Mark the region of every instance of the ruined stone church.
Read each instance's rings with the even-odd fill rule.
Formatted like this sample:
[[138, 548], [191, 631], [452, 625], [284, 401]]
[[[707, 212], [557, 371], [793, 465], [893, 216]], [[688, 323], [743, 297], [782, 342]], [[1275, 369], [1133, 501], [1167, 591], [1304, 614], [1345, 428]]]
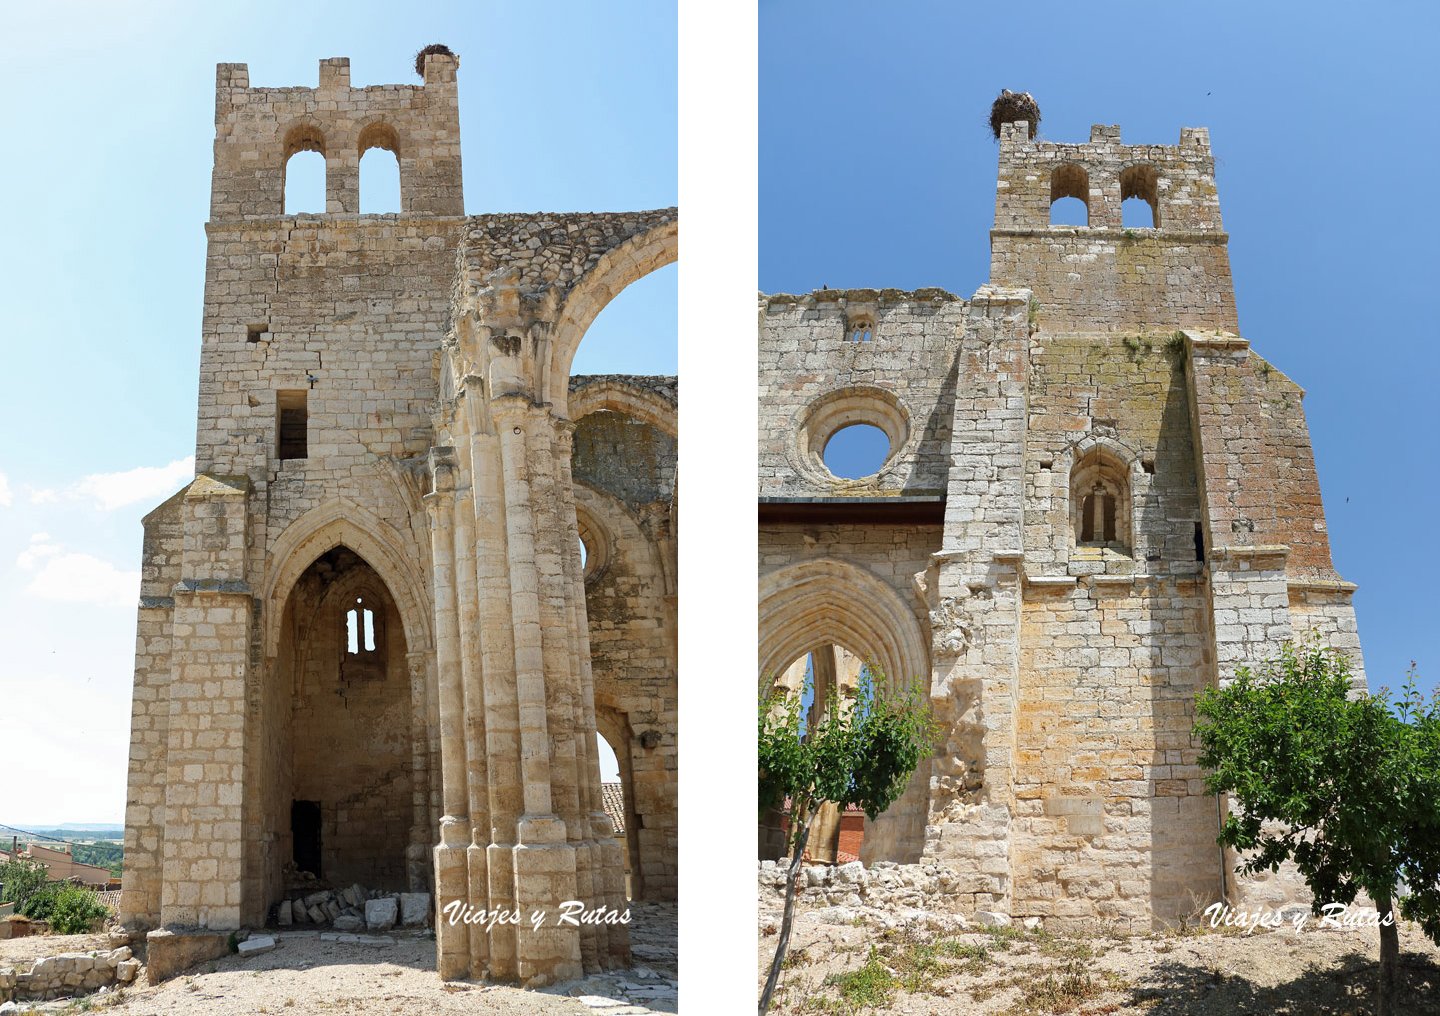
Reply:
[[[625, 909], [624, 854], [636, 897], [673, 900], [676, 892], [676, 378], [571, 375], [571, 362], [593, 319], [624, 286], [677, 258], [677, 212], [466, 215], [462, 193], [457, 56], [431, 46], [418, 57], [423, 84], [352, 87], [348, 59], [322, 60], [317, 87], [251, 87], [244, 63], [218, 66], [194, 481], [146, 516], [135, 672], [121, 920], [157, 940], [263, 925], [305, 872], [308, 883], [434, 892], [437, 911], [451, 903], [524, 912], [524, 922], [483, 928], [436, 921], [439, 973], [543, 983], [627, 962], [630, 950], [624, 925], [569, 926], [555, 920], [562, 901]], [[402, 194], [398, 214], [359, 214], [359, 159], [376, 147], [394, 154]], [[323, 214], [285, 215], [286, 165], [297, 152], [320, 152], [326, 170]], [[625, 845], [616, 839], [601, 802], [596, 731], [615, 748], [625, 789]]]
[[[1234, 860], [1216, 846], [1220, 804], [1206, 795], [1191, 733], [1197, 692], [1310, 632], [1349, 654], [1363, 682], [1352, 586], [1334, 572], [1300, 387], [1255, 350], [1239, 328], [1208, 131], [1182, 129], [1178, 145], [1126, 145], [1115, 126], [1094, 126], [1088, 143], [1041, 142], [1026, 121], [1001, 124], [990, 278], [969, 300], [942, 290], [834, 289], [760, 298], [760, 675], [789, 688], [813, 675], [817, 698], [856, 679], [857, 662], [927, 690], [944, 735], [901, 799], [863, 831], [862, 860], [928, 864], [958, 910], [992, 910], [1064, 924], [1114, 923], [1141, 931], [1191, 912], [1197, 898], [1280, 903], [1295, 885], [1281, 876], [1234, 885]], [[843, 479], [825, 465], [825, 446], [844, 427], [877, 427], [889, 449], [870, 475]], [[1051, 225], [1052, 204], [1066, 197], [1084, 203], [1082, 225]], [[1120, 206], [1131, 198], [1148, 206], [1148, 226], [1125, 228]]]

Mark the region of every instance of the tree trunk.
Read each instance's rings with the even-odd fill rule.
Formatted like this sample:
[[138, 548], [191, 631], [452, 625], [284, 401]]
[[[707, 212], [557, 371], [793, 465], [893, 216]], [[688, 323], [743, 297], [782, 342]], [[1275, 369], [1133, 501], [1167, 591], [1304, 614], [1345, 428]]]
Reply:
[[[1377, 908], [1381, 918], [1380, 931], [1380, 965], [1376, 1009], [1377, 1016], [1391, 1016], [1395, 997], [1395, 979], [1399, 953], [1398, 926], [1393, 914], [1393, 903], [1390, 897], [1376, 898]], [[1391, 923], [1384, 923], [1388, 916]]]
[[759, 1016], [765, 1016], [768, 1010], [779, 979], [793, 924], [796, 884], [814, 818], [812, 814], [805, 822], [799, 839], [795, 847], [787, 877], [781, 929], [776, 951], [759, 1005]]

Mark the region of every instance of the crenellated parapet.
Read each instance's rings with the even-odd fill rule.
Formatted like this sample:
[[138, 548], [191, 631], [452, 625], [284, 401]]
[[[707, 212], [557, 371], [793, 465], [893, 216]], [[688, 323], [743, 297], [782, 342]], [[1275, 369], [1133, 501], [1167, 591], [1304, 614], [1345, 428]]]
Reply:
[[436, 53], [425, 56], [423, 84], [351, 87], [349, 58], [332, 58], [321, 61], [317, 87], [251, 87], [246, 63], [221, 64], [217, 66], [214, 162], [210, 221], [277, 219], [284, 215], [285, 172], [289, 159], [298, 152], [319, 151], [326, 163], [326, 215], [354, 215], [359, 213], [359, 161], [371, 147], [393, 152], [399, 164], [402, 215], [455, 216], [464, 215], [457, 82], [458, 56]]
[[[1004, 125], [1000, 136], [995, 217], [991, 237], [991, 282], [1032, 289], [1043, 328], [1062, 331], [1112, 331], [1140, 327], [1159, 329], [1182, 327], [1237, 329], [1233, 287], [1208, 132], [1200, 128], [1184, 128], [1178, 145], [1124, 145], [1117, 126], [1095, 125], [1088, 143], [1061, 143], [1031, 139], [1027, 122]], [[1080, 225], [1051, 225], [1051, 206], [1063, 198], [1077, 198], [1086, 208], [1086, 222]], [[1137, 198], [1150, 207], [1148, 225], [1123, 226], [1122, 203]]]

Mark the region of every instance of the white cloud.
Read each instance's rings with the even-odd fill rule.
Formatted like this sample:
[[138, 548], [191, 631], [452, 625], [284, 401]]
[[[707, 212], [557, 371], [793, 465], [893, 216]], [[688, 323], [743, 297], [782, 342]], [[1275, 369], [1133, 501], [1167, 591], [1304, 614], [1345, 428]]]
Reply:
[[65, 492], [72, 498], [91, 498], [101, 510], [108, 511], [138, 502], [147, 501], [157, 502], [174, 493], [194, 476], [194, 456], [192, 455], [160, 467], [140, 467], [120, 472], [93, 474], [82, 479]]
[[107, 606], [133, 607], [139, 594], [140, 571], [122, 571], [110, 563], [92, 555], [68, 550], [43, 532], [32, 536], [29, 544], [16, 561], [19, 567], [34, 574], [25, 591], [38, 599], [68, 603], [86, 603]]
[[32, 535], [29, 543], [17, 560], [17, 564], [20, 568], [32, 571], [43, 558], [59, 553], [62, 548], [54, 542], [48, 533], [40, 532]]
[[8, 479], [4, 473], [0, 473], [0, 507], [8, 507], [12, 505], [13, 501], [13, 496], [9, 486]]

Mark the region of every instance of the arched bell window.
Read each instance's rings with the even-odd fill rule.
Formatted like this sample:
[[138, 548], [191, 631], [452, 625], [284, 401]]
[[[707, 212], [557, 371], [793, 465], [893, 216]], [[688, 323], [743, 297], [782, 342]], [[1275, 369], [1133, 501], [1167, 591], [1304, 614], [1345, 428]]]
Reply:
[[1075, 462], [1071, 477], [1071, 510], [1074, 542], [1077, 547], [1106, 547], [1128, 555], [1131, 542], [1131, 502], [1127, 468], [1119, 456], [1103, 446], [1096, 446], [1085, 453]]

